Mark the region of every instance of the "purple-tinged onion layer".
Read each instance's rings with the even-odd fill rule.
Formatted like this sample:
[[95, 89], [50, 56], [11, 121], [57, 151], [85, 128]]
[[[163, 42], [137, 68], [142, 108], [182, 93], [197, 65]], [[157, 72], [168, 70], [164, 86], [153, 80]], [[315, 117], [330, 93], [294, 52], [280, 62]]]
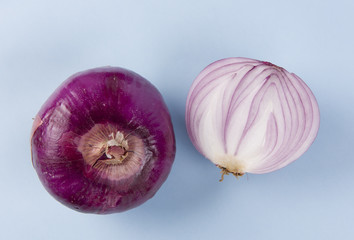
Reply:
[[286, 166], [301, 156], [310, 146], [316, 137], [319, 127], [320, 118], [318, 105], [314, 96], [311, 91], [299, 77], [271, 63], [245, 58], [227, 58], [215, 62], [206, 67], [197, 77], [192, 85], [187, 99], [186, 110], [186, 122], [187, 130], [191, 140], [199, 152], [220, 168], [224, 174], [232, 173], [237, 177], [247, 172], [259, 174], [271, 172]]
[[41, 181], [49, 193], [66, 206], [81, 212], [102, 214], [124, 211], [137, 206], [149, 199], [156, 193], [169, 174], [175, 155], [175, 138], [169, 112], [158, 90], [149, 82], [134, 72], [125, 69], [114, 67], [103, 67], [89, 70], [75, 74], [63, 83], [50, 97], [42, 107], [34, 120], [31, 139], [32, 157], [33, 165]]

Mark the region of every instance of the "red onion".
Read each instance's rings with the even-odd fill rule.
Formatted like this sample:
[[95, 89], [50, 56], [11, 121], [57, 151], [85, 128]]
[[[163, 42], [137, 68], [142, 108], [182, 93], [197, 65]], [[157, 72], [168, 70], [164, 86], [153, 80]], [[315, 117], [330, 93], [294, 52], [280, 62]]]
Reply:
[[125, 69], [113, 67], [103, 67], [89, 70], [75, 74], [63, 83], [50, 97], [41, 108], [34, 121], [31, 140], [32, 156], [33, 165], [41, 181], [49, 193], [66, 206], [81, 212], [92, 213], [107, 213], [120, 212], [138, 206], [153, 196], [168, 176], [175, 156], [175, 138], [169, 112], [158, 90], [144, 78], [133, 72]]
[[267, 62], [244, 58], [227, 58], [213, 63], [205, 68], [198, 76], [192, 85], [188, 97], [186, 107], [186, 122], [188, 133], [197, 150], [222, 170], [222, 180], [224, 174], [232, 173], [236, 176], [240, 176], [247, 172], [260, 174], [274, 171], [283, 167], [297, 159], [307, 150], [314, 140], [318, 132], [320, 116], [318, 106], [315, 98], [311, 91], [299, 77], [282, 68]]

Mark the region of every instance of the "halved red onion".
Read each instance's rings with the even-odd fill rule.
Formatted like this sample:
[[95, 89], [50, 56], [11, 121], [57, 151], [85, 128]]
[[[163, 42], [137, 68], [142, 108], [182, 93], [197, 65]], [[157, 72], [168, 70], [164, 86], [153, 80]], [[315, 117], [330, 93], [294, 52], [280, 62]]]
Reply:
[[227, 58], [215, 62], [206, 67], [197, 77], [191, 86], [186, 105], [186, 122], [188, 133], [197, 150], [221, 169], [223, 174], [233, 173], [237, 177], [247, 172], [260, 174], [274, 171], [287, 165], [301, 156], [309, 147], [316, 137], [319, 127], [320, 118], [318, 105], [314, 96], [311, 91], [299, 77], [272, 63], [245, 58]]
[[158, 90], [144, 78], [133, 72], [125, 69], [114, 67], [103, 67], [89, 70], [75, 74], [63, 83], [50, 97], [41, 108], [34, 121], [31, 139], [32, 157], [33, 165], [41, 181], [50, 194], [63, 204], [78, 211], [90, 213], [110, 213], [123, 211], [138, 206], [153, 196], [168, 176], [175, 156], [175, 138], [169, 112]]

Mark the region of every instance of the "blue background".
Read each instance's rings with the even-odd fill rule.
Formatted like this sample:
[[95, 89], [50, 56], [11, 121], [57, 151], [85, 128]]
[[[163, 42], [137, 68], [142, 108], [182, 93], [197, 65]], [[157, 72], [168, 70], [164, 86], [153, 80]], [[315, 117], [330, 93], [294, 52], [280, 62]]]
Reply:
[[[0, 239], [155, 239], [354, 239], [354, 109], [354, 59], [354, 1], [299, 0], [295, 1], [258, 0], [218, 1], [167, 0], [145, 1], [86, 0], [82, 1], [14, 1], [0, 0], [0, 105], [2, 112], [0, 118], [0, 145], [1, 155], [0, 178]], [[41, 185], [31, 163], [29, 141], [32, 119], [43, 103], [62, 81], [74, 73], [86, 69], [105, 65], [119, 66], [133, 70], [151, 81], [161, 92], [170, 110], [175, 129], [178, 150], [170, 176], [154, 198], [137, 208], [123, 213], [103, 216], [78, 213], [63, 206], [52, 198]], [[262, 175], [249, 174], [237, 180], [231, 175], [219, 184], [220, 171], [194, 149], [186, 133], [184, 119], [185, 102], [191, 82], [205, 66], [217, 59], [240, 56], [269, 61], [299, 75], [314, 92], [321, 110], [321, 126], [317, 139], [308, 151], [294, 163], [278, 171]]]

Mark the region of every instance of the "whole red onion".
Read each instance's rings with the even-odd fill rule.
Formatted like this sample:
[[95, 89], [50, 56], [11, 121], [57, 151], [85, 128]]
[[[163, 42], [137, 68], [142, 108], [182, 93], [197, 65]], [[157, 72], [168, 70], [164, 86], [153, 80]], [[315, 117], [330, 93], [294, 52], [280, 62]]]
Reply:
[[34, 121], [31, 138], [32, 160], [34, 166], [41, 181], [49, 193], [66, 206], [81, 212], [92, 213], [107, 213], [120, 212], [137, 206], [143, 203], [154, 195], [168, 176], [175, 156], [175, 138], [169, 112], [158, 90], [144, 78], [133, 72], [125, 69], [114, 67], [103, 67], [89, 70], [75, 74], [63, 83], [50, 97], [41, 108]]

